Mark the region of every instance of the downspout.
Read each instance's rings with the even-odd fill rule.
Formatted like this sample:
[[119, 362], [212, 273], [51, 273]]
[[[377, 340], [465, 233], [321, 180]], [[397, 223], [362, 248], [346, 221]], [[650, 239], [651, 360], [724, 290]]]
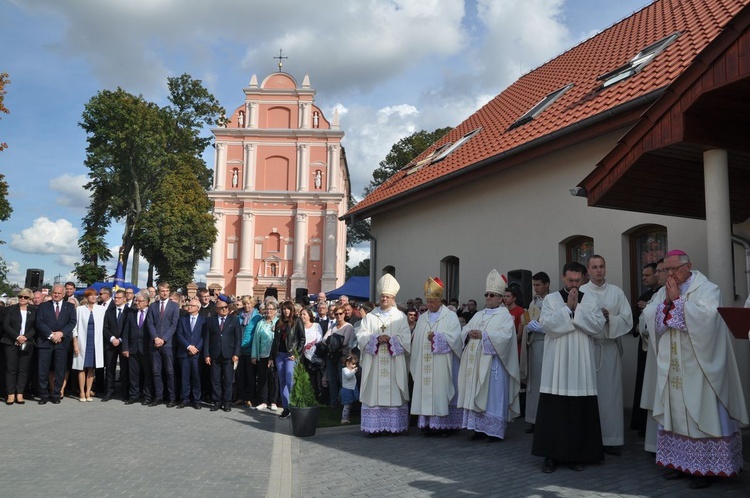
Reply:
[[745, 269], [746, 289], [750, 295], [750, 241], [740, 236], [734, 234], [731, 236], [733, 243], [744, 246], [745, 252]]
[[377, 283], [376, 276], [375, 278], [377, 266], [376, 262], [377, 260], [376, 256], [377, 252], [377, 240], [370, 234], [370, 300], [376, 303], [379, 303], [379, 296], [375, 296], [375, 290]]

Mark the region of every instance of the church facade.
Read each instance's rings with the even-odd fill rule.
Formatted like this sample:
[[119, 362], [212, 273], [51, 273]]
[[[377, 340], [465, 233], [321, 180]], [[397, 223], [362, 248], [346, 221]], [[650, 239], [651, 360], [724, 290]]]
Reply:
[[296, 293], [315, 293], [333, 289], [343, 284], [345, 275], [346, 227], [339, 219], [346, 211], [350, 189], [348, 170], [336, 110], [330, 122], [314, 102], [315, 93], [306, 74], [301, 86], [289, 73], [277, 72], [268, 76], [259, 84], [255, 74], [244, 91], [245, 101], [230, 114], [226, 125], [212, 130], [215, 137], [215, 160], [213, 190], [208, 194], [213, 203], [218, 236], [211, 250], [210, 268], [206, 276], [208, 286], [221, 286], [223, 294], [262, 297], [268, 287], [276, 287], [279, 298], [294, 297]]

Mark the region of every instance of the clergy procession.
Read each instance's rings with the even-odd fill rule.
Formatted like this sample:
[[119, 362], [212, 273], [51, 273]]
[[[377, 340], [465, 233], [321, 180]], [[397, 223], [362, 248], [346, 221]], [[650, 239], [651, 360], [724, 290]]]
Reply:
[[674, 249], [661, 260], [643, 268], [643, 282], [649, 289], [633, 309], [621, 288], [607, 282], [605, 257], [592, 254], [585, 265], [573, 261], [564, 265], [561, 276], [562, 289], [550, 293], [550, 277], [543, 272], [532, 275], [534, 298], [516, 321], [507, 304], [516, 302], [505, 277], [493, 269], [486, 278], [485, 307], [467, 316], [443, 300], [443, 285], [439, 278], [428, 278], [424, 285], [425, 306], [410, 334], [407, 316], [395, 305], [400, 284], [388, 273], [378, 283], [379, 306], [366, 316], [355, 329], [361, 353], [362, 431], [369, 437], [407, 433], [411, 414], [425, 436], [449, 437], [462, 429], [470, 429], [469, 440], [491, 443], [504, 439], [507, 424], [524, 415], [533, 439], [530, 453], [543, 458], [542, 473], [553, 473], [561, 463], [574, 471], [622, 454], [625, 427], [623, 393], [622, 338], [632, 331], [639, 336], [645, 360], [639, 369], [633, 420], [643, 411], [642, 424], [631, 425], [644, 439], [644, 450], [655, 454], [656, 464], [665, 469], [664, 480], [687, 479], [690, 489], [709, 488], [717, 479], [735, 477], [743, 465], [741, 428], [748, 425], [748, 415], [730, 335], [717, 310], [722, 302], [718, 287], [691, 266], [688, 254]]
[[[124, 290], [96, 292], [90, 288], [78, 309], [68, 287], [56, 285], [48, 302], [30, 304], [35, 294], [24, 288], [18, 304], [4, 310], [3, 329], [6, 357], [7, 405], [25, 404], [24, 395], [34, 376], [40, 405], [61, 403], [68, 377], [66, 363], [78, 372], [79, 402], [93, 401], [94, 371], [106, 366], [106, 379], [94, 385], [104, 402], [114, 398], [115, 366], [119, 355], [122, 399], [128, 404], [200, 409], [205, 401], [213, 411], [230, 411], [233, 405], [265, 411], [283, 408], [279, 418], [289, 418], [294, 365], [301, 361], [310, 372], [317, 398], [342, 409], [341, 424], [349, 424], [353, 405], [361, 403], [361, 431], [368, 437], [407, 434], [413, 424], [427, 437], [452, 437], [467, 428], [470, 442], [497, 443], [505, 439], [507, 424], [524, 419], [532, 439], [529, 453], [540, 458], [542, 473], [554, 473], [561, 465], [575, 472], [621, 454], [625, 440], [622, 341], [629, 333], [639, 336], [640, 357], [631, 425], [668, 480], [686, 479], [690, 488], [709, 488], [717, 479], [735, 477], [743, 465], [741, 430], [749, 421], [731, 336], [718, 311], [722, 301], [719, 288], [693, 267], [687, 252], [672, 249], [661, 260], [643, 267], [643, 285], [648, 289], [632, 308], [622, 289], [607, 281], [606, 258], [592, 254], [585, 263], [567, 262], [560, 271], [561, 290], [552, 293], [550, 276], [541, 271], [532, 276], [533, 299], [524, 304], [521, 291], [494, 268], [485, 278], [484, 307], [447, 305], [442, 280], [430, 277], [424, 283], [424, 297], [397, 304], [400, 283], [388, 272], [377, 283], [378, 305], [353, 307], [345, 296], [331, 305], [321, 292], [315, 307], [268, 297], [257, 308], [246, 295], [241, 312], [228, 298], [212, 301], [204, 288], [180, 310], [166, 283], [130, 297]], [[331, 352], [324, 361], [315, 358], [323, 349]], [[38, 359], [31, 363], [32, 351], [38, 350]]]

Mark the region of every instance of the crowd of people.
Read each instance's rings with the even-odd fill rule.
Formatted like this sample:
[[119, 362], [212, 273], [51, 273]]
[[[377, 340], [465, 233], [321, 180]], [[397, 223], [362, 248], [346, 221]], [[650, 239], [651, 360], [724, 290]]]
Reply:
[[532, 276], [533, 298], [525, 304], [523, 291], [494, 269], [487, 276], [482, 310], [473, 299], [460, 306], [457, 300], [446, 301], [440, 278], [427, 278], [422, 297], [397, 304], [399, 283], [388, 273], [377, 284], [378, 303], [351, 304], [346, 296], [330, 303], [322, 292], [313, 304], [305, 297], [297, 301], [214, 296], [202, 288], [192, 300], [172, 292], [166, 282], [134, 294], [132, 290], [87, 289], [78, 303], [74, 284], [54, 285], [47, 300], [29, 289], [19, 291], [16, 302], [2, 308], [6, 405], [24, 404], [31, 394], [42, 404], [58, 404], [76, 383], [80, 403], [93, 401], [95, 391], [104, 403], [116, 397], [115, 386], [118, 360], [122, 401], [131, 404], [231, 411], [232, 406], [277, 412], [288, 418], [294, 366], [303, 362], [319, 403], [342, 408], [341, 424], [350, 423], [353, 406], [361, 406], [361, 431], [370, 437], [407, 432], [412, 419], [425, 435], [447, 437], [468, 428], [470, 441], [497, 442], [504, 438], [508, 422], [523, 416], [533, 437], [532, 454], [543, 458], [542, 472], [552, 473], [563, 463], [574, 471], [622, 452], [624, 437], [622, 338], [631, 333], [639, 338], [639, 356], [631, 428], [644, 438], [644, 450], [655, 453], [657, 464], [668, 469], [665, 479], [691, 477], [690, 488], [709, 487], [717, 478], [735, 476], [743, 466], [741, 428], [749, 422], [730, 334], [718, 314], [721, 299], [718, 287], [693, 268], [687, 254], [677, 249], [643, 268], [644, 293], [632, 307], [621, 289], [607, 281], [605, 258], [593, 254], [584, 265], [572, 261], [562, 268], [562, 290], [550, 292], [550, 277], [542, 271]]

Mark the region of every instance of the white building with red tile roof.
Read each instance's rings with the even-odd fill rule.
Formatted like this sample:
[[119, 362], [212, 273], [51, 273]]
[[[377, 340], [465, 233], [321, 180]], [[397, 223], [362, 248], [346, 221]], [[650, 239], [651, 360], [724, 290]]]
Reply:
[[[721, 287], [725, 306], [741, 305], [749, 293], [750, 215], [750, 141], [746, 140], [750, 126], [750, 0], [658, 0], [523, 76], [346, 213], [347, 220], [371, 218], [373, 238], [371, 261], [374, 282], [384, 272], [393, 272], [401, 284], [401, 298], [418, 296], [426, 276], [442, 276], [448, 296], [464, 301], [482, 296], [485, 276], [493, 267], [504, 273], [520, 269], [548, 272], [555, 285], [563, 263], [597, 253], [607, 258], [607, 280], [622, 287], [631, 300], [640, 294], [640, 268], [675, 247], [689, 252], [694, 265]], [[747, 342], [739, 343], [738, 361], [744, 364], [746, 380], [750, 375]], [[635, 341], [626, 341], [626, 364], [635, 365]], [[626, 402], [631, 401], [632, 376], [626, 372]]]

